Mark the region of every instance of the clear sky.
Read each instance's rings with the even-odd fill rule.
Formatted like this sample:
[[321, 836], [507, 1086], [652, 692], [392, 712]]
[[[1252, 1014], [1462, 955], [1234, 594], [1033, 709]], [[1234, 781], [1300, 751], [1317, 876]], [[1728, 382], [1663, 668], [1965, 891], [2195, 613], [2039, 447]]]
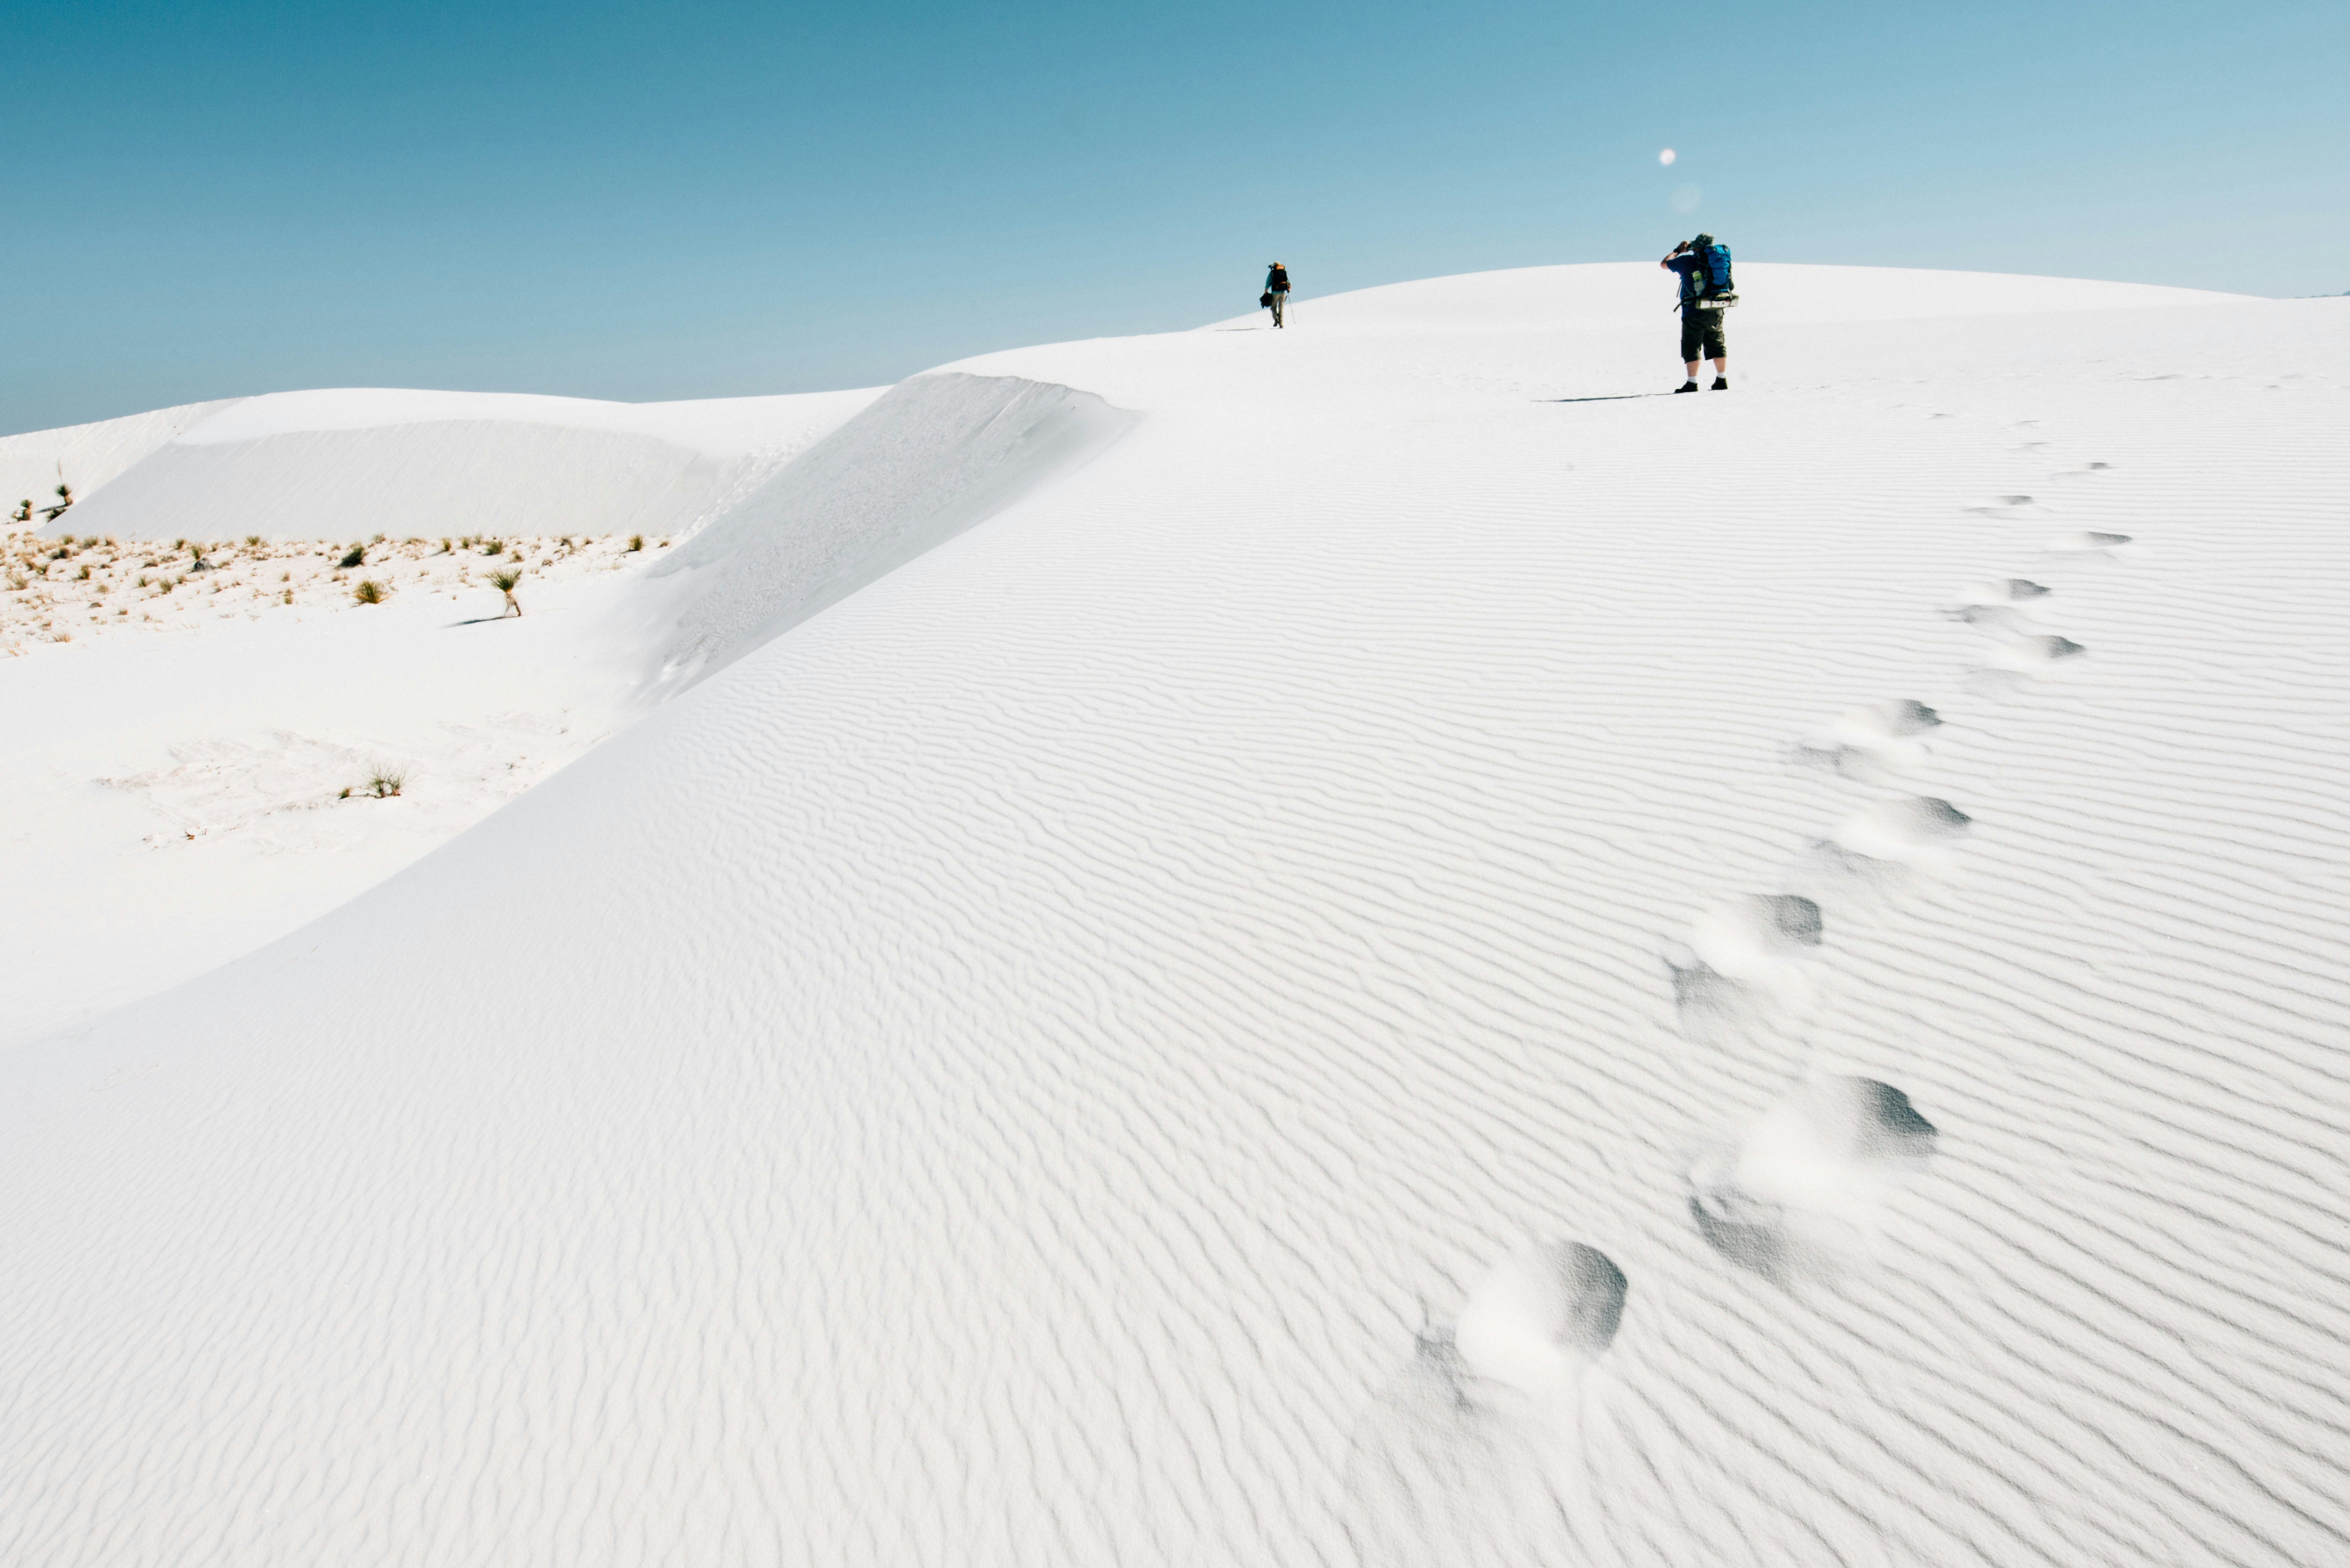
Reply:
[[1287, 261], [1303, 296], [1417, 276], [1555, 262], [1651, 258], [1700, 225], [1749, 258], [2043, 272], [2287, 295], [2350, 291], [2350, 0], [2106, 3], [1469, 5], [1400, 0], [964, 5], [287, 3], [0, 0], [0, 55], [12, 66], [0, 161], [0, 431], [42, 428], [207, 398], [323, 385], [515, 389], [642, 400], [878, 384], [970, 352], [1036, 341], [1185, 327], [1252, 309], [1265, 261]]

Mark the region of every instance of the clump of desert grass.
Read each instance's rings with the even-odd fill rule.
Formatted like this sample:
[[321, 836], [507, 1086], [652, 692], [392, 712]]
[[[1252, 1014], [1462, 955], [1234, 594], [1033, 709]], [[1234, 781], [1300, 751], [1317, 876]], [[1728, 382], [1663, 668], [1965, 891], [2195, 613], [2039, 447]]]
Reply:
[[365, 545], [354, 544], [341, 558], [338, 564], [340, 569], [348, 569], [357, 567], [365, 564]]
[[406, 768], [392, 764], [379, 763], [372, 767], [367, 779], [360, 784], [344, 787], [338, 795], [338, 799], [351, 799], [355, 794], [362, 798], [388, 799], [400, 795], [408, 776]]
[[371, 579], [362, 579], [353, 589], [353, 597], [356, 602], [362, 605], [376, 605], [384, 602], [388, 591], [383, 586]]

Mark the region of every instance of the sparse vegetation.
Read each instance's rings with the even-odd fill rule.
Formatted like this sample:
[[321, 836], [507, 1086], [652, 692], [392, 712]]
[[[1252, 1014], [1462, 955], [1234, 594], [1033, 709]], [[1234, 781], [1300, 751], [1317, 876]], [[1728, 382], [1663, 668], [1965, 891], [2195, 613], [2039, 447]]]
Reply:
[[[56, 643], [55, 632], [69, 624], [78, 638], [84, 621], [109, 638], [134, 628], [208, 626], [213, 618], [268, 618], [282, 607], [310, 614], [383, 604], [412, 590], [459, 597], [477, 585], [499, 587], [505, 615], [520, 616], [519, 582], [533, 570], [553, 576], [623, 568], [628, 536], [602, 535], [385, 539], [375, 545], [276, 541], [255, 534], [213, 540], [119, 541], [94, 535], [40, 536], [26, 532], [0, 540], [0, 658]], [[105, 613], [118, 588], [130, 608]], [[670, 542], [654, 535], [639, 535], [644, 551]], [[360, 556], [360, 570], [339, 565], [353, 551]], [[271, 562], [280, 568], [274, 581], [265, 575]], [[470, 567], [484, 555], [479, 577]]]
[[364, 787], [367, 792], [379, 800], [400, 795], [407, 776], [407, 770], [379, 763], [371, 773]]
[[629, 539], [628, 548], [629, 553], [640, 552], [644, 547], [644, 537], [640, 535], [632, 535]]
[[360, 545], [353, 545], [340, 560], [339, 566], [343, 569], [354, 568], [365, 564], [365, 546]]

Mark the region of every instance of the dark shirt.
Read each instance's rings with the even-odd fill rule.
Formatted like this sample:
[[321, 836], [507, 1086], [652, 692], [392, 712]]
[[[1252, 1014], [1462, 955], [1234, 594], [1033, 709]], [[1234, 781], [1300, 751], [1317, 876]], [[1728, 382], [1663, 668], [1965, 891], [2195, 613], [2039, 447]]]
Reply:
[[1290, 291], [1289, 276], [1284, 267], [1273, 267], [1269, 272], [1265, 286], [1266, 292], [1278, 293], [1285, 293]]
[[1692, 252], [1666, 259], [1665, 265], [1679, 275], [1681, 306], [1685, 312], [1693, 306], [1703, 292], [1703, 267], [1700, 259]]

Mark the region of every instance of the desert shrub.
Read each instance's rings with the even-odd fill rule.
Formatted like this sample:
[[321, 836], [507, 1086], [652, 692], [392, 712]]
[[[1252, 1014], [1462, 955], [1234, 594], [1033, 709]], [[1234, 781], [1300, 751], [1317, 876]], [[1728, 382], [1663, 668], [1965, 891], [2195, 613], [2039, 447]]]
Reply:
[[376, 798], [382, 799], [400, 795], [406, 781], [406, 769], [380, 764], [370, 774], [364, 788]]
[[497, 539], [489, 539], [483, 544], [482, 552], [484, 556], [494, 556], [501, 555], [504, 547], [503, 542]]
[[386, 595], [383, 587], [372, 579], [363, 579], [356, 587], [353, 592], [356, 602], [364, 605], [373, 605], [382, 603]]
[[355, 545], [340, 558], [339, 566], [345, 570], [361, 566], [365, 561], [365, 549], [363, 545]]
[[640, 535], [634, 535], [629, 537], [628, 547], [629, 553], [640, 552], [644, 547], [644, 537]]
[[264, 544], [263, 536], [256, 534], [245, 535], [244, 542], [248, 547], [259, 547]]
[[522, 578], [522, 571], [511, 567], [493, 572], [489, 578], [489, 583], [502, 592], [508, 610], [518, 617], [522, 611], [514, 591]]
[[380, 545], [386, 542], [387, 535], [380, 533], [372, 536], [371, 544]]

